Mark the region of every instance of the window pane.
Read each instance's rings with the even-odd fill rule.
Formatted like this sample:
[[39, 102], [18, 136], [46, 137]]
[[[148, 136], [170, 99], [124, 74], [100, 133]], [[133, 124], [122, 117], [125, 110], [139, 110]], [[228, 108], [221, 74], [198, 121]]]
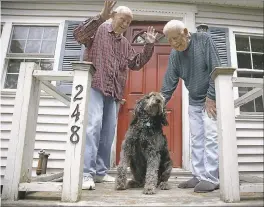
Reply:
[[241, 106], [240, 107], [240, 111], [243, 112], [255, 112], [254, 109], [254, 101], [251, 101]]
[[259, 54], [252, 54], [253, 62], [253, 68], [256, 69], [262, 69], [263, 71], [264, 67], [263, 62], [264, 55], [262, 54], [263, 55]]
[[256, 108], [256, 112], [264, 112], [263, 105], [262, 96], [261, 96], [257, 98], [256, 97], [255, 102]]
[[56, 43], [53, 41], [45, 41], [43, 40], [41, 49], [40, 53], [47, 53], [54, 54], [55, 48]]
[[12, 40], [11, 43], [10, 51], [8, 52], [13, 53], [24, 53], [25, 43], [27, 41], [23, 40]]
[[18, 88], [17, 87], [18, 73], [17, 75], [15, 74], [7, 74], [5, 82], [4, 88], [14, 89]]
[[264, 78], [263, 75], [264, 77], [264, 72], [262, 73], [253, 73], [252, 76], [254, 78]]
[[[254, 107], [254, 100], [251, 101], [241, 106], [240, 107], [240, 111], [243, 112], [255, 112]], [[246, 87], [240, 87], [239, 90], [239, 97], [240, 97], [245, 94], [249, 91], [253, 89], [252, 88]]]
[[250, 54], [242, 53], [237, 53], [237, 56], [238, 68], [245, 68], [252, 69], [251, 65], [251, 61]]
[[247, 37], [236, 36], [236, 50], [239, 51], [250, 51], [249, 42], [249, 38]]
[[263, 49], [263, 37], [252, 37], [250, 38], [251, 40], [251, 50], [254, 52], [262, 52], [262, 53], [264, 52]]
[[163, 38], [160, 38], [158, 42], [161, 43], [168, 43], [168, 41], [166, 37], [161, 37]]
[[27, 43], [25, 51], [25, 53], [39, 53], [41, 41], [35, 40], [28, 40]]
[[28, 34], [28, 27], [22, 26], [14, 26], [13, 35], [12, 39], [26, 39]]
[[11, 59], [8, 61], [8, 64], [7, 73], [19, 73], [20, 66], [21, 62], [22, 62], [25, 60]]
[[53, 70], [53, 60], [43, 59], [42, 60], [38, 59], [26, 59], [25, 62], [34, 62], [38, 65], [40, 65], [42, 71], [43, 70]]
[[47, 60], [41, 60], [40, 65], [41, 69], [44, 70], [53, 70], [53, 61]]
[[44, 31], [43, 39], [56, 40], [57, 38], [58, 28], [56, 27], [46, 27], [45, 26]]
[[251, 72], [239, 71], [237, 73], [238, 78], [239, 77], [244, 77], [251, 78], [252, 76]]
[[141, 44], [145, 43], [145, 41], [144, 37], [140, 36], [138, 36], [134, 41], [133, 43], [137, 43]]
[[43, 27], [30, 27], [29, 30], [29, 34], [28, 39], [40, 39], [38, 40], [42, 39]]
[[32, 26], [14, 26], [13, 33], [13, 38], [10, 45], [9, 53], [38, 53], [36, 54], [43, 53], [54, 54], [57, 37], [58, 29], [58, 27]]

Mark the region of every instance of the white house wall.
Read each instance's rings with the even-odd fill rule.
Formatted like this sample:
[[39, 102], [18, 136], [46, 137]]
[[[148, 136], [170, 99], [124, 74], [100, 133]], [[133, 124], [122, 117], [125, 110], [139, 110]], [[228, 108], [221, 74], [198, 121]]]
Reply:
[[[41, 149], [45, 149], [50, 155], [48, 163], [48, 172], [53, 172], [62, 170], [65, 156], [65, 149], [67, 133], [68, 116], [69, 112], [69, 108], [60, 102], [49, 96], [42, 96], [40, 101], [39, 114], [37, 122], [35, 148], [34, 153], [33, 168], [33, 175], [35, 175], [35, 170], [37, 166], [38, 158], [39, 157], [38, 153]], [[1, 180], [3, 177], [5, 172], [5, 168], [7, 160], [8, 145], [11, 131], [12, 119], [15, 98], [14, 95], [1, 95]]]
[[255, 30], [261, 28], [263, 33], [263, 10], [261, 9], [247, 9], [235, 8], [215, 6], [203, 5], [197, 5], [198, 12], [196, 15], [196, 26], [203, 23], [205, 24], [217, 26], [222, 27], [242, 27]]
[[[63, 170], [63, 166], [65, 154], [66, 132], [68, 117], [68, 108], [58, 101], [50, 97], [42, 96], [40, 102], [39, 115], [37, 127], [36, 139], [33, 166], [34, 167], [33, 174], [35, 174], [35, 169], [37, 165], [38, 151], [45, 148], [50, 154], [48, 165], [48, 172], [55, 172]], [[65, 4], [61, 4], [26, 3], [2, 2], [1, 14], [2, 22], [27, 23], [60, 23], [66, 20], [82, 20], [87, 17], [98, 13], [101, 9], [101, 5], [91, 5]], [[252, 173], [256, 175], [262, 176], [263, 172], [263, 120], [259, 119], [237, 119], [238, 155], [239, 153], [239, 171], [245, 173]], [[263, 29], [263, 22], [261, 10], [217, 7], [202, 5], [197, 5], [198, 11], [195, 11], [195, 6], [188, 7], [191, 12], [196, 12], [196, 26], [202, 23], [206, 23], [210, 26], [233, 27], [242, 27], [249, 31]], [[3, 91], [1, 93], [1, 180], [4, 176], [7, 159], [8, 142], [10, 134], [14, 104], [14, 94]], [[184, 5], [169, 4], [163, 7], [156, 3], [160, 10], [178, 10], [188, 8]], [[137, 13], [143, 12], [147, 5], [143, 4], [142, 11], [137, 10]], [[165, 13], [163, 18], [169, 20], [167, 14]]]

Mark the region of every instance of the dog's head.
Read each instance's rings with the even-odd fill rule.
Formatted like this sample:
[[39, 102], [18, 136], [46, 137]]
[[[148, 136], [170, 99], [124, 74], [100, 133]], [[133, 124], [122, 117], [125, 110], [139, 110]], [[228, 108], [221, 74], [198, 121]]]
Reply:
[[146, 95], [137, 102], [134, 111], [134, 117], [135, 119], [139, 119], [146, 115], [152, 118], [158, 119], [161, 121], [162, 125], [168, 125], [168, 123], [166, 119], [165, 102], [165, 98], [163, 97], [161, 93], [156, 92], [152, 92]]

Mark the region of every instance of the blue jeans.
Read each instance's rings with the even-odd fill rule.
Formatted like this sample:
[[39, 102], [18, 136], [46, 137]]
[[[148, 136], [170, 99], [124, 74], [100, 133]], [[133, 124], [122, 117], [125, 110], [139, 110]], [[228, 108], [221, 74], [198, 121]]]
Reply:
[[217, 126], [217, 122], [214, 118], [209, 118], [206, 111], [204, 106], [194, 106], [190, 105], [189, 108], [190, 133], [191, 139], [191, 160], [192, 172], [193, 176], [194, 176], [200, 180], [205, 180], [215, 184], [219, 184], [219, 173], [218, 150], [218, 145]]
[[114, 100], [114, 98], [104, 96], [98, 89], [91, 88], [90, 93], [90, 97], [88, 107], [88, 125], [86, 131], [86, 142], [84, 158], [84, 176], [96, 176], [94, 175], [104, 176], [110, 167], [110, 162], [111, 148], [115, 134], [115, 127], [116, 127], [119, 103]]

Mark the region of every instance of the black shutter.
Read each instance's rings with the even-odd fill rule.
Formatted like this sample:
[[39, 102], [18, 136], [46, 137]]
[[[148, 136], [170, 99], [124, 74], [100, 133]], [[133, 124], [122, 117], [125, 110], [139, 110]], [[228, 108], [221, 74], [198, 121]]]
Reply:
[[231, 66], [230, 54], [230, 50], [229, 37], [228, 28], [223, 28], [209, 27], [208, 31], [207, 31], [211, 36], [217, 47], [221, 62], [222, 66]]
[[[59, 63], [59, 70], [65, 71], [69, 71], [73, 70], [71, 63], [73, 61], [78, 61], [82, 60], [83, 54], [84, 46], [79, 44], [74, 38], [73, 35], [73, 31], [75, 27], [79, 25], [82, 21], [65, 21], [62, 44], [61, 51], [61, 53]], [[70, 81], [60, 81], [57, 86], [58, 89], [62, 92], [67, 94], [71, 94], [72, 86], [72, 82]]]

